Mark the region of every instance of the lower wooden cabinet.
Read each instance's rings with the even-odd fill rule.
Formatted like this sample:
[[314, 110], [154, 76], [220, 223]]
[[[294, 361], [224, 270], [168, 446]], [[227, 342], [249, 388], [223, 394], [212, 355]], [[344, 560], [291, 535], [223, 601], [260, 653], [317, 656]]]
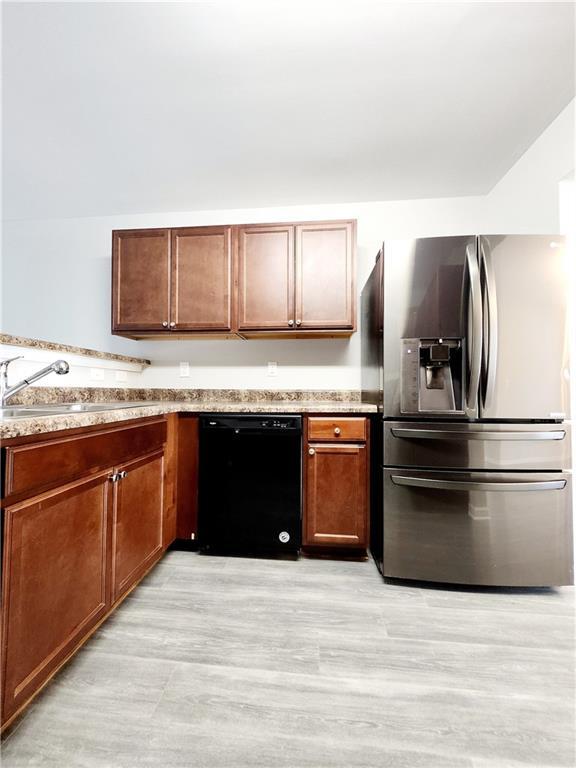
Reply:
[[112, 533], [112, 598], [114, 602], [139, 580], [163, 551], [164, 480], [164, 453], [160, 451], [141, 459], [121, 465], [116, 472], [117, 479], [114, 483], [114, 497]]
[[[307, 426], [307, 440], [305, 444], [305, 492], [303, 546], [308, 547], [365, 550], [368, 543], [369, 469], [368, 446], [368, 425], [366, 419], [339, 419], [335, 421], [325, 418], [309, 418]], [[350, 431], [348, 422], [352, 423], [360, 440], [356, 442], [340, 442], [341, 437]], [[326, 434], [324, 440], [316, 441], [312, 438], [317, 434]], [[325, 426], [329, 422], [329, 429]]]
[[[165, 419], [147, 420], [117, 427], [90, 429], [69, 436], [55, 435], [33, 442], [26, 438], [19, 444], [16, 438], [3, 448], [4, 488], [8, 490], [3, 503], [2, 620], [1, 650], [2, 702], [2, 726], [12, 719], [115, 606], [151, 567], [174, 538], [176, 532], [174, 467], [177, 436], [166, 431]], [[27, 476], [24, 463], [45, 451], [53, 464], [61, 451], [68, 459], [65, 470], [83, 475], [25, 499], [26, 491], [9, 493], [12, 487], [20, 488], [13, 477]], [[102, 456], [127, 458], [134, 457], [110, 467], [101, 467]], [[55, 484], [56, 474], [37, 477], [37, 485]], [[85, 449], [92, 444], [90, 436], [97, 441], [98, 451]]]
[[110, 515], [109, 473], [105, 472], [67, 485], [5, 509], [4, 573], [3, 584], [3, 719], [7, 718], [37, 690], [87, 633], [107, 612], [109, 604], [107, 567], [108, 541], [108, 526]]

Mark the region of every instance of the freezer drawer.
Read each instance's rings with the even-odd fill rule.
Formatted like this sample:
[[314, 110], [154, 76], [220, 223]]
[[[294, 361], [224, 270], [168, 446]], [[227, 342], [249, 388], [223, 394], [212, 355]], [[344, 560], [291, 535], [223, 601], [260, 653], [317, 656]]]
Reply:
[[444, 472], [392, 469], [384, 469], [384, 535], [383, 575], [387, 577], [465, 584], [507, 586], [559, 586], [573, 583], [571, 473], [522, 473]]
[[526, 470], [561, 470], [571, 467], [571, 433], [569, 424], [507, 424], [395, 422], [384, 423], [384, 465], [389, 466], [444, 468], [449, 469]]

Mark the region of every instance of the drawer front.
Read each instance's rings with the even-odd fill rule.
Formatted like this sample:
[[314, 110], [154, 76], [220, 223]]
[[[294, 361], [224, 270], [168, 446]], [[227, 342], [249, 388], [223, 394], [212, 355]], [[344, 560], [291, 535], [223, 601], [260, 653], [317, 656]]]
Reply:
[[571, 474], [548, 472], [453, 472], [394, 468], [383, 470], [384, 499], [383, 574], [387, 577], [491, 586], [557, 586], [573, 584]]
[[312, 417], [308, 419], [308, 440], [337, 441], [366, 441], [367, 429], [366, 418], [336, 417], [332, 418], [320, 417]]
[[153, 451], [163, 445], [166, 439], [166, 422], [164, 418], [144, 424], [109, 428], [98, 431], [36, 443], [5, 448], [5, 497], [26, 493], [30, 495], [71, 481], [83, 476], [107, 469], [136, 456]]
[[384, 422], [384, 465], [391, 466], [501, 470], [562, 470], [571, 466], [571, 429], [569, 424], [474, 424], [452, 423]]

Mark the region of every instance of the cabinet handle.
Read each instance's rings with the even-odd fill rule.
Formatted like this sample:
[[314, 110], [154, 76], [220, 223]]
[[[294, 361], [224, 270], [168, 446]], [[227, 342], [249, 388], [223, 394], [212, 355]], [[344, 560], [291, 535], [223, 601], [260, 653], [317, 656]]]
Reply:
[[302, 319], [297, 319], [296, 321], [296, 325], [299, 326], [300, 326], [302, 321], [300, 320]]
[[162, 324], [163, 327], [168, 327], [168, 321], [163, 321]]
[[169, 324], [170, 328], [174, 328], [176, 326], [176, 322], [175, 321], [171, 321]]
[[310, 456], [315, 455], [315, 449], [313, 448], [309, 448], [308, 452]]
[[337, 435], [337, 436], [341, 434], [341, 429], [339, 427], [335, 427], [334, 430], [334, 434]]
[[291, 318], [288, 322], [289, 327], [294, 325], [294, 322]]

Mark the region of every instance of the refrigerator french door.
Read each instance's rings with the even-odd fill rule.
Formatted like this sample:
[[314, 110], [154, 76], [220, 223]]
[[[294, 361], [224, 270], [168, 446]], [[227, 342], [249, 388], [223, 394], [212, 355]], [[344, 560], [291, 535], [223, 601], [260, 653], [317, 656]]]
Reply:
[[385, 576], [467, 584], [546, 586], [573, 582], [570, 427], [567, 290], [568, 259], [562, 237], [475, 235], [457, 237], [385, 242], [377, 264], [363, 292], [363, 389], [369, 400], [377, 400], [382, 419], [382, 482], [383, 532], [372, 548]]

